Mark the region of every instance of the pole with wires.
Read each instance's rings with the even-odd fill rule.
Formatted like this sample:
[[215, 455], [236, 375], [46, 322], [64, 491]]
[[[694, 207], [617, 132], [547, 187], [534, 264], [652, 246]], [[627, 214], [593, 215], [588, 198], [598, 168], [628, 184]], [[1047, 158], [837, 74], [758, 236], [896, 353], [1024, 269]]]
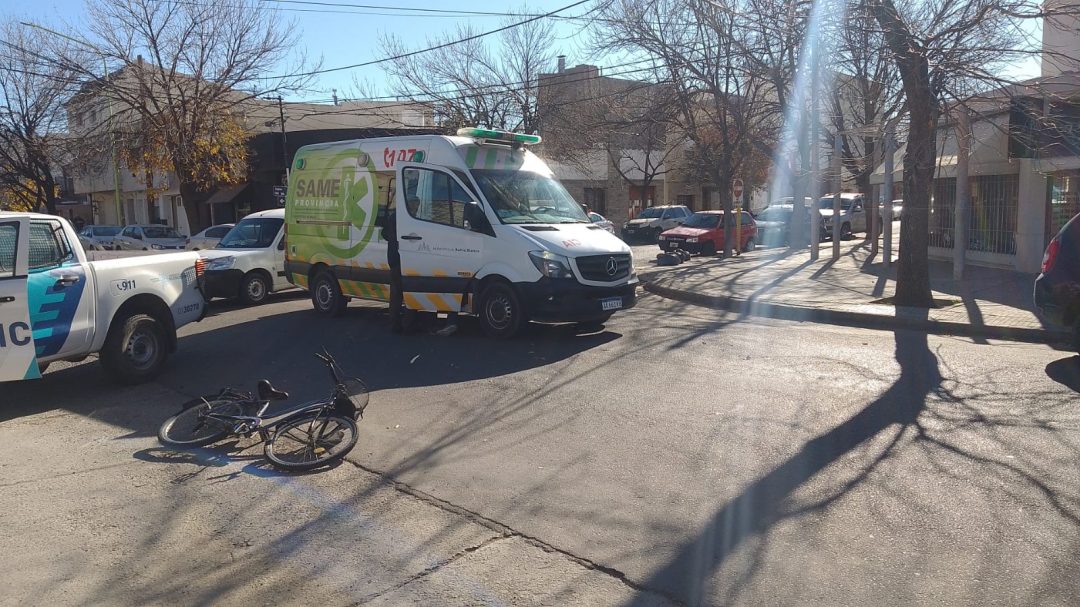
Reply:
[[290, 169], [290, 165], [287, 146], [286, 125], [286, 119], [283, 106], [283, 98], [279, 95], [277, 98], [279, 113], [282, 153], [283, 165], [285, 172], [285, 185], [289, 185]]

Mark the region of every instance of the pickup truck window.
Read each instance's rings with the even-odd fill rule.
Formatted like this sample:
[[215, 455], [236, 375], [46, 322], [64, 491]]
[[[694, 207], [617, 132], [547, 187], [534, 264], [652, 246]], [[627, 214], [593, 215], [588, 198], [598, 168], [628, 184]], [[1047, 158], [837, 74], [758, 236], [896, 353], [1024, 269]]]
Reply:
[[28, 263], [30, 271], [56, 266], [72, 259], [73, 254], [65, 236], [61, 224], [57, 221], [32, 221], [30, 226]]
[[9, 278], [14, 277], [15, 265], [16, 246], [18, 239], [18, 223], [0, 223], [0, 279]]

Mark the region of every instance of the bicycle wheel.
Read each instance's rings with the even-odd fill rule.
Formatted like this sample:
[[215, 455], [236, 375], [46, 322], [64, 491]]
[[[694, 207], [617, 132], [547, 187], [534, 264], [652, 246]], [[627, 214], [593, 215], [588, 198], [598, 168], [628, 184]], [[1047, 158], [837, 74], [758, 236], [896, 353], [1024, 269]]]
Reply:
[[235, 400], [216, 400], [210, 398], [184, 410], [166, 420], [159, 429], [158, 436], [162, 444], [181, 447], [196, 447], [208, 445], [218, 441], [230, 434], [231, 429], [227, 423], [207, 416], [210, 411], [225, 415], [243, 415], [243, 402]]
[[358, 437], [356, 423], [348, 417], [331, 414], [327, 416], [307, 416], [288, 421], [280, 425], [265, 445], [265, 455], [274, 465], [287, 470], [307, 470], [326, 465], [342, 458], [355, 446]]

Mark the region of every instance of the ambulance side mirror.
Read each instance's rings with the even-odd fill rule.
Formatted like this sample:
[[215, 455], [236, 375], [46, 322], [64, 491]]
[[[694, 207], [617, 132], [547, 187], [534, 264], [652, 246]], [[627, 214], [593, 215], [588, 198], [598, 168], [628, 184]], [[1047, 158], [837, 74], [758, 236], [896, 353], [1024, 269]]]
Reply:
[[490, 223], [481, 206], [475, 202], [469, 202], [464, 204], [463, 215], [464, 225], [469, 230], [494, 236], [494, 232]]

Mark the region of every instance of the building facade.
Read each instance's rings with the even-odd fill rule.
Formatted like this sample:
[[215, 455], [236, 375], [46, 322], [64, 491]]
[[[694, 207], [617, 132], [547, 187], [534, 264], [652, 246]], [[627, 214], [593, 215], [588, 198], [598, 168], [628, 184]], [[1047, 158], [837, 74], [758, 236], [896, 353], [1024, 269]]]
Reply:
[[[143, 172], [125, 165], [117, 156], [110, 133], [119, 129], [126, 117], [135, 113], [97, 90], [90, 83], [67, 106], [70, 136], [97, 144], [87, 146], [77, 165], [68, 170], [73, 176], [70, 199], [80, 203], [89, 223], [118, 225], [137, 224], [160, 224], [172, 226], [185, 235], [214, 224], [234, 222], [248, 213], [277, 206], [280, 201], [278, 186], [286, 185], [288, 163], [298, 147], [312, 143], [347, 139], [434, 131], [432, 110], [420, 104], [395, 101], [360, 101], [320, 104], [287, 102], [279, 99], [248, 99], [236, 104], [233, 111], [247, 134], [249, 165], [247, 178], [240, 183], [224, 184], [210, 191], [204, 199], [190, 202], [198, 205], [198, 225], [190, 225], [176, 175], [169, 171]], [[122, 69], [109, 77], [125, 77]]]

